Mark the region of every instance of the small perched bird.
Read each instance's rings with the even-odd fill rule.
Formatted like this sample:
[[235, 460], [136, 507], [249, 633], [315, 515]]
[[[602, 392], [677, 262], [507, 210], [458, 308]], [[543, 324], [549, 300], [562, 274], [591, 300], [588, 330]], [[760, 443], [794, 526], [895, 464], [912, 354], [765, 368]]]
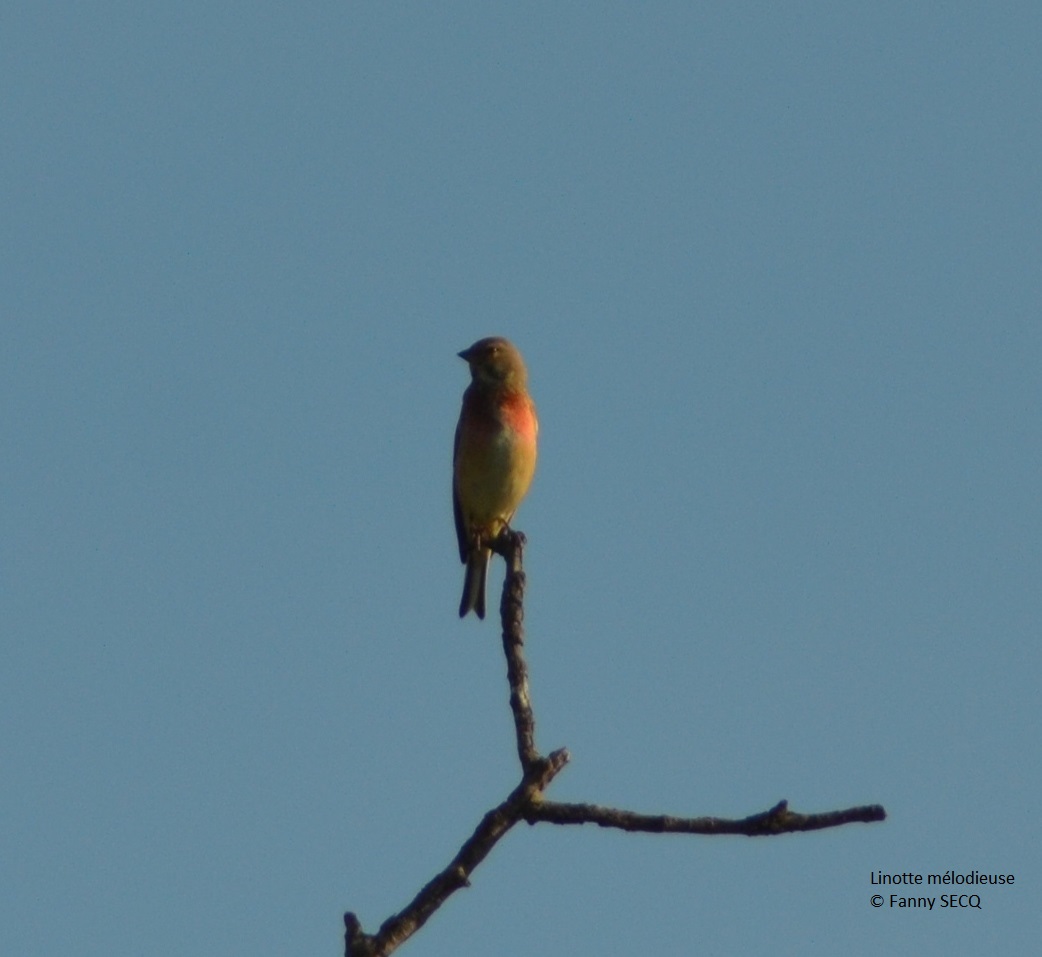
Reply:
[[463, 396], [462, 407], [455, 435], [453, 466], [453, 503], [460, 558], [467, 568], [459, 614], [462, 619], [472, 609], [482, 620], [485, 616], [486, 578], [491, 552], [486, 543], [493, 541], [508, 524], [530, 485], [536, 466], [538, 424], [535, 407], [527, 391], [527, 371], [519, 351], [506, 338], [486, 337], [457, 354], [469, 364], [472, 380]]

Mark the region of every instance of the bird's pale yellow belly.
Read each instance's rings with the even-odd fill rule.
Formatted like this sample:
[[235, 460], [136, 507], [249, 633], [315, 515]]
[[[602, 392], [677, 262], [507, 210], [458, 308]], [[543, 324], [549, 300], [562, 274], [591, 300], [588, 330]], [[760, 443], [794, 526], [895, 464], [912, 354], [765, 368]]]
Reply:
[[529, 487], [535, 470], [535, 442], [529, 443], [514, 430], [506, 430], [481, 449], [461, 448], [457, 471], [457, 478], [460, 502], [464, 503], [464, 522], [473, 531], [480, 529], [494, 537], [510, 520]]

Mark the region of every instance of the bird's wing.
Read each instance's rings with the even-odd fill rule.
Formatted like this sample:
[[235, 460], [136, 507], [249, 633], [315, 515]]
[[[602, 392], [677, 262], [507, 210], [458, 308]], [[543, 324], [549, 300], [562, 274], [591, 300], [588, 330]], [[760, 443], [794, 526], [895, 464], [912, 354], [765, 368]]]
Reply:
[[469, 544], [463, 520], [462, 510], [460, 504], [456, 480], [455, 467], [459, 452], [460, 438], [460, 425], [458, 422], [455, 434], [453, 456], [453, 474], [452, 489], [454, 520], [457, 536], [461, 563], [466, 564], [468, 559]]

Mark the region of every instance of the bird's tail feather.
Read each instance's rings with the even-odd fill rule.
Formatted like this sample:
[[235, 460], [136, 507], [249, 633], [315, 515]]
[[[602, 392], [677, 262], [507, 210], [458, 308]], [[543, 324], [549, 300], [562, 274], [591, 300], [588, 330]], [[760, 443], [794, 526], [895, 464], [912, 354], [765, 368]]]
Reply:
[[463, 592], [458, 615], [463, 618], [473, 609], [480, 620], [485, 618], [486, 579], [491, 553], [488, 549], [474, 549], [470, 554], [467, 562]]

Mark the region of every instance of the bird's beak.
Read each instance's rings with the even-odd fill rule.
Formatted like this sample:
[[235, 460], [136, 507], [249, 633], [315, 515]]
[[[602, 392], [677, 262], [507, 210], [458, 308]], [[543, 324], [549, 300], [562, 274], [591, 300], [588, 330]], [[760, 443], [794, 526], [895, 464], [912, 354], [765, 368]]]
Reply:
[[457, 355], [462, 359], [469, 362], [470, 356], [470, 349], [466, 349], [457, 353]]

